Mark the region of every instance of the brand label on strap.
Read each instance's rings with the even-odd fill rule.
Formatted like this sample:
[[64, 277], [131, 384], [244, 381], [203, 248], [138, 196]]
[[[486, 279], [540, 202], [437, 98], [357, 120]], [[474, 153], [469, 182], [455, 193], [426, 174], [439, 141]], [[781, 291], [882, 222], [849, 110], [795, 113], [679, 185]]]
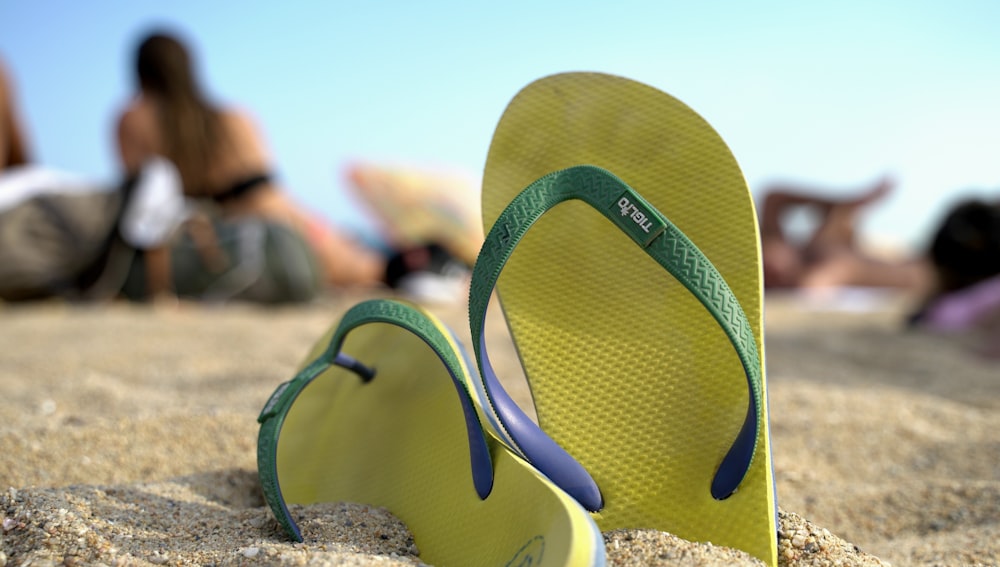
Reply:
[[665, 230], [665, 223], [636, 195], [631, 191], [627, 191], [621, 195], [613, 206], [619, 214], [615, 217], [618, 221], [619, 226], [627, 233], [641, 246], [645, 248], [661, 233]]

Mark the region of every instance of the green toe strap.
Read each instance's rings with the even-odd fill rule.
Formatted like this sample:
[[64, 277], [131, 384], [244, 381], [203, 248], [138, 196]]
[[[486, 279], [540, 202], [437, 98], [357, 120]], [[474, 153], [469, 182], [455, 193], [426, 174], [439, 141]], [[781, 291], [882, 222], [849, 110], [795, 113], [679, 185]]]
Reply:
[[612, 173], [595, 166], [580, 165], [546, 175], [526, 188], [506, 207], [488, 234], [474, 269], [469, 303], [473, 345], [486, 392], [504, 434], [518, 451], [565, 490], [582, 501], [594, 498], [593, 494], [582, 494], [578, 487], [588, 485], [588, 479], [570, 470], [581, 468], [565, 451], [551, 451], [552, 442], [513, 403], [503, 390], [489, 362], [483, 333], [488, 302], [503, 267], [514, 252], [519, 241], [537, 220], [556, 205], [569, 200], [583, 201], [605, 216], [698, 299], [727, 335], [743, 367], [749, 394], [747, 413], [740, 431], [718, 468], [711, 487], [713, 498], [723, 499], [731, 495], [745, 478], [753, 459], [764, 414], [761, 362], [752, 327], [738, 301], [719, 272], [697, 246], [659, 211]]
[[346, 312], [323, 353], [288, 382], [281, 384], [271, 396], [257, 419], [261, 425], [258, 438], [258, 473], [265, 498], [284, 530], [297, 541], [302, 541], [302, 536], [287, 508], [278, 477], [278, 439], [287, 414], [304, 388], [332, 365], [343, 367], [353, 372], [364, 382], [378, 380], [376, 368], [371, 368], [340, 351], [346, 337], [353, 329], [372, 323], [385, 323], [397, 326], [411, 332], [432, 348], [447, 369], [459, 394], [465, 419], [469, 444], [473, 482], [480, 499], [484, 499], [490, 494], [493, 484], [493, 469], [485, 434], [481, 428], [472, 398], [463, 379], [464, 362], [442, 330], [417, 309], [405, 304], [389, 300], [369, 300], [356, 305]]

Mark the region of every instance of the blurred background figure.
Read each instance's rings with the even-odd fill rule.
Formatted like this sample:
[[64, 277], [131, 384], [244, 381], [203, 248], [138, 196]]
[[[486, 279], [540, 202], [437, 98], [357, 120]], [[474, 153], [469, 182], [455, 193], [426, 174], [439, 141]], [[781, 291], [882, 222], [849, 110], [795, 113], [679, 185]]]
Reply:
[[911, 322], [942, 331], [965, 331], [978, 327], [988, 327], [996, 338], [993, 350], [1000, 346], [1000, 284], [1000, 199], [995, 195], [989, 198], [975, 197], [960, 200], [948, 210], [930, 239], [927, 255], [934, 277], [933, 286], [923, 305], [913, 316]]
[[13, 82], [5, 66], [4, 61], [0, 58], [0, 172], [7, 168], [28, 163], [30, 159], [28, 145], [19, 114]]
[[15, 81], [0, 57], [0, 301], [19, 301], [39, 299], [77, 292], [82, 277], [102, 253], [113, 229], [117, 205], [117, 198], [110, 189], [66, 173], [45, 168], [32, 162], [25, 125], [21, 116], [14, 86]]
[[[120, 160], [126, 174], [133, 175], [151, 158], [162, 155], [175, 165], [180, 174], [184, 196], [209, 203], [225, 218], [256, 217], [283, 224], [307, 244], [317, 263], [321, 280], [332, 287], [353, 286], [367, 288], [382, 286], [402, 287], [410, 276], [453, 278], [459, 265], [443, 247], [428, 243], [405, 250], [395, 250], [386, 255], [364, 245], [299, 205], [281, 185], [260, 129], [249, 112], [238, 108], [218, 105], [208, 100], [197, 78], [188, 49], [178, 36], [170, 32], [158, 31], [145, 36], [135, 52], [136, 95], [119, 114], [116, 133]], [[149, 288], [152, 295], [169, 294], [170, 268], [164, 249], [149, 249], [145, 255]]]
[[[840, 199], [824, 197], [829, 191], [783, 185], [770, 186], [765, 190], [760, 215], [763, 270], [766, 290], [801, 290], [814, 295], [852, 288], [893, 290], [907, 295], [917, 307], [909, 318], [908, 323], [944, 332], [963, 332], [986, 326], [998, 337], [992, 349], [998, 351], [1000, 320], [1000, 200], [996, 197], [967, 197], [950, 204], [922, 245], [914, 251], [887, 258], [869, 252], [859, 238], [856, 228], [861, 215], [886, 196], [894, 185], [889, 179], [884, 179]], [[797, 209], [805, 209], [812, 214], [816, 226], [803, 237], [795, 238], [788, 229], [789, 217]]]
[[[932, 280], [929, 266], [923, 258], [888, 260], [877, 258], [862, 247], [856, 232], [860, 215], [892, 191], [893, 182], [885, 177], [873, 185], [844, 198], [823, 197], [832, 192], [811, 188], [776, 185], [765, 188], [760, 217], [760, 225], [765, 286], [769, 289], [793, 288], [824, 289], [847, 287], [868, 287], [891, 288], [926, 293]], [[788, 216], [797, 209], [805, 209], [815, 220], [815, 228], [803, 238], [793, 238], [788, 231]]]

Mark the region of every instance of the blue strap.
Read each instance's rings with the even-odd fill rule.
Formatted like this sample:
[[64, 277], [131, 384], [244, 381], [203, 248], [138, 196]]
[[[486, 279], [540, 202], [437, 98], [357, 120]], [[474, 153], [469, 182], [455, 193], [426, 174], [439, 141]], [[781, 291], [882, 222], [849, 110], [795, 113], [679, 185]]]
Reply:
[[743, 366], [749, 393], [749, 404], [742, 428], [718, 468], [711, 487], [712, 496], [722, 500], [735, 492], [749, 470], [755, 451], [764, 409], [760, 357], [752, 328], [740, 304], [719, 272], [697, 247], [659, 211], [613, 174], [596, 166], [582, 165], [548, 174], [524, 189], [503, 211], [488, 234], [473, 271], [469, 303], [473, 344], [481, 376], [491, 405], [512, 447], [590, 510], [595, 511], [603, 507], [599, 488], [586, 470], [521, 411], [504, 390], [491, 365], [485, 344], [484, 327], [489, 300], [501, 272], [522, 237], [539, 218], [557, 204], [573, 199], [585, 202], [614, 223], [702, 303], [726, 333]]

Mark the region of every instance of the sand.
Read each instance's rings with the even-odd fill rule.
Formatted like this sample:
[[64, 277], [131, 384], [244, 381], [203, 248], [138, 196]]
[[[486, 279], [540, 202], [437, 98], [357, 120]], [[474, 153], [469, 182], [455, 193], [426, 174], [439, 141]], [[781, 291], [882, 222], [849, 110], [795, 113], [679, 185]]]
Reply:
[[[255, 465], [256, 415], [275, 387], [290, 377], [314, 341], [359, 297], [343, 295], [302, 307], [273, 309], [244, 305], [213, 307], [188, 305], [177, 311], [158, 311], [127, 304], [91, 307], [51, 303], [0, 308], [0, 565], [203, 565], [208, 564], [421, 565], [419, 550], [405, 526], [385, 510], [356, 504], [334, 503], [297, 509], [307, 541], [293, 544], [283, 536], [258, 492]], [[781, 519], [781, 565], [999, 565], [1000, 557], [1000, 363], [970, 355], [970, 340], [899, 329], [900, 303], [891, 301], [862, 306], [864, 312], [833, 311], [778, 297], [768, 301], [766, 350], [775, 469]], [[635, 530], [605, 533], [610, 565], [759, 565], [740, 551], [685, 541], [660, 532]], [[512, 348], [502, 343], [503, 322], [491, 321], [496, 364], [517, 365]], [[463, 304], [433, 308], [467, 339]], [[512, 383], [519, 403], [527, 401], [527, 389]]]

